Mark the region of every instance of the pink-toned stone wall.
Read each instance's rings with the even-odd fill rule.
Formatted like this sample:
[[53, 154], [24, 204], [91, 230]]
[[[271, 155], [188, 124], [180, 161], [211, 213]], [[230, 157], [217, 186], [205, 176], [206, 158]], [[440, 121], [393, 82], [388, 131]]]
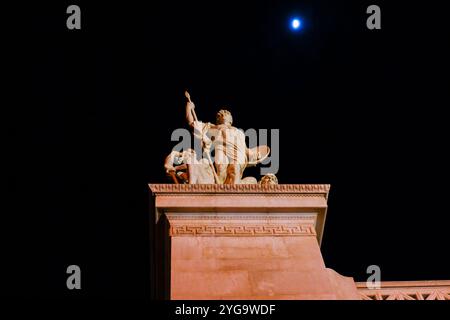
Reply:
[[171, 286], [171, 299], [334, 299], [338, 298], [322, 259], [317, 241], [314, 236], [294, 237], [172, 237]]
[[155, 272], [157, 285], [162, 294], [157, 296], [173, 299], [360, 299], [353, 279], [341, 276], [332, 270], [326, 268], [320, 250], [320, 243], [325, 222], [329, 185], [297, 185], [253, 186], [237, 185], [228, 186], [216, 185], [150, 185], [154, 194], [157, 227], [156, 256], [162, 264]]

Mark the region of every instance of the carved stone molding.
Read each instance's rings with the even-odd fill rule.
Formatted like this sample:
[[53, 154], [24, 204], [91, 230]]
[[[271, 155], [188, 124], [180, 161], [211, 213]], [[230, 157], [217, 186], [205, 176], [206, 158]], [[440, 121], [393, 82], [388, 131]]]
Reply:
[[[316, 185], [308, 184], [248, 185], [192, 184], [150, 184], [155, 215], [155, 222], [158, 223], [160, 216], [167, 215], [172, 236], [187, 235], [249, 235], [253, 236], [262, 235], [315, 235], [320, 245], [326, 217], [328, 193], [331, 185], [325, 184]], [[314, 226], [310, 233], [310, 227], [297, 227], [305, 225]], [[218, 223], [221, 227], [217, 227]]]
[[176, 224], [170, 226], [170, 236], [234, 236], [232, 237], [241, 236], [302, 236], [309, 235], [316, 236], [315, 230], [313, 225], [233, 225], [203, 224], [204, 225], [194, 224]]
[[236, 193], [240, 194], [245, 193], [249, 193], [253, 194], [257, 193], [270, 194], [276, 194], [281, 193], [286, 195], [290, 193], [297, 194], [303, 194], [314, 193], [324, 195], [328, 195], [330, 188], [330, 184], [287, 184], [269, 185], [261, 186], [263, 185], [247, 184], [228, 185], [220, 184], [149, 184], [152, 193], [161, 195], [165, 193], [175, 194], [178, 193], [204, 193], [224, 194]]
[[167, 212], [166, 214], [171, 221], [176, 220], [207, 220], [211, 221], [220, 220], [260, 220], [276, 221], [293, 220], [297, 221], [300, 220], [304, 222], [303, 220], [311, 221], [315, 221], [317, 216], [316, 214], [279, 214], [273, 215], [251, 214], [253, 215], [247, 214], [248, 215], [230, 213], [226, 214], [217, 214], [213, 215], [205, 213], [203, 214], [197, 214], [175, 213]]
[[[240, 197], [244, 195], [251, 195], [255, 197], [282, 197], [286, 198], [293, 197], [300, 197], [321, 198], [326, 198], [326, 194], [314, 193], [268, 193], [264, 194], [254, 193], [246, 192], [248, 193], [227, 193], [223, 192], [215, 194], [219, 196], [236, 197]], [[160, 197], [184, 197], [187, 193], [172, 193], [166, 192], [168, 193], [156, 193]], [[198, 197], [209, 197], [212, 193], [191, 193]]]
[[359, 295], [364, 300], [450, 300], [450, 281], [446, 280], [439, 280], [433, 281], [403, 281], [381, 282], [381, 288], [377, 289], [369, 289], [366, 287], [366, 283], [362, 282], [356, 283]]

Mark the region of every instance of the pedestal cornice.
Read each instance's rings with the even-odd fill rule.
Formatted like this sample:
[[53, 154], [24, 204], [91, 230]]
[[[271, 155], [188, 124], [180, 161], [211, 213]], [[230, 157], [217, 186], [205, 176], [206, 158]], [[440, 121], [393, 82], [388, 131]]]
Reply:
[[229, 185], [219, 184], [150, 184], [150, 189], [155, 195], [174, 194], [183, 194], [187, 193], [192, 194], [203, 194], [207, 193], [220, 194], [282, 194], [284, 195], [289, 194], [301, 195], [314, 194], [321, 195], [327, 198], [330, 188], [330, 184], [288, 184], [268, 185], [264, 186], [252, 184]]
[[303, 236], [308, 235], [317, 237], [319, 243], [321, 243], [326, 214], [328, 193], [331, 185], [292, 184], [270, 185], [266, 186], [256, 185], [235, 185], [201, 184], [191, 185], [161, 184], [149, 184], [150, 188], [154, 197], [155, 207], [157, 211], [156, 219], [165, 214], [170, 224], [170, 236]]

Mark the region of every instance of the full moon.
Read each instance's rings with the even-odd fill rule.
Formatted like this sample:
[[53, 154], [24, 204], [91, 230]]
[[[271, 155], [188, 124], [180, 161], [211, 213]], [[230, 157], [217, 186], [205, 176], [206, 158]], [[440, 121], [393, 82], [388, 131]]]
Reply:
[[294, 30], [300, 29], [299, 28], [301, 27], [301, 23], [300, 19], [296, 18], [294, 18], [293, 20], [292, 18], [291, 25]]

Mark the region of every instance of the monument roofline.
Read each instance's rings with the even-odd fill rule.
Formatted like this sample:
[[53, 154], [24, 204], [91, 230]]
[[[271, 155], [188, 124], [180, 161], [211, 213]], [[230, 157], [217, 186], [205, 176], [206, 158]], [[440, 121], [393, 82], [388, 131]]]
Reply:
[[204, 193], [223, 194], [291, 194], [314, 194], [316, 195], [321, 194], [327, 199], [330, 188], [330, 184], [285, 184], [269, 185], [247, 184], [148, 184], [153, 194], [164, 194], [173, 193], [171, 194], [188, 193], [193, 194], [197, 193], [206, 194]]
[[330, 188], [329, 184], [283, 184], [271, 185], [249, 184], [149, 184], [154, 200], [154, 204], [156, 211], [155, 222], [158, 222], [160, 216], [165, 214], [173, 219], [176, 214], [179, 220], [179, 216], [192, 217], [199, 214], [201, 218], [196, 219], [216, 221], [218, 219], [227, 220], [232, 219], [241, 221], [246, 220], [258, 220], [265, 221], [269, 219], [283, 221], [287, 219], [291, 222], [295, 220], [305, 223], [306, 218], [312, 220], [319, 243], [321, 243], [327, 209], [327, 201]]

